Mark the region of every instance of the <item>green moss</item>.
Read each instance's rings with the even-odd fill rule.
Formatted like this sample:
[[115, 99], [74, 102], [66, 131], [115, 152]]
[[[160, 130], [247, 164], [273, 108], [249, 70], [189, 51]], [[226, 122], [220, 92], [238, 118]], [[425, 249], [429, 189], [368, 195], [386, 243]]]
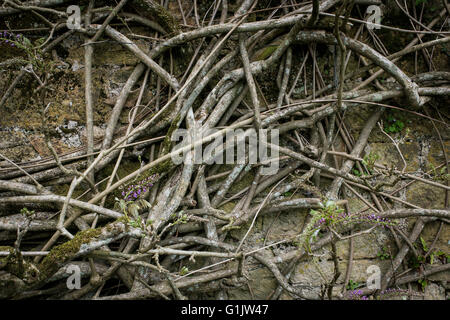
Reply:
[[155, 18], [168, 33], [179, 33], [180, 29], [179, 25], [176, 20], [165, 8], [153, 1], [138, 0], [134, 0], [132, 4], [138, 12], [142, 12]]
[[[70, 184], [63, 184], [59, 185], [55, 185], [53, 188], [53, 192], [58, 195], [62, 196], [66, 196], [69, 190], [70, 186]], [[83, 191], [81, 187], [75, 188], [72, 195], [73, 198], [77, 198], [82, 195], [84, 191]]]
[[219, 207], [218, 209], [225, 211], [227, 213], [231, 213], [234, 208], [236, 204], [236, 202], [229, 202]]
[[10, 246], [0, 246], [0, 251], [9, 251], [12, 252], [10, 251], [15, 249], [14, 248]]
[[229, 192], [233, 194], [238, 192], [242, 190], [247, 187], [250, 187], [252, 183], [254, 180], [255, 175], [254, 174], [252, 171], [249, 171], [238, 181], [234, 183], [233, 184], [230, 189]]
[[[132, 161], [128, 160], [126, 161], [122, 161], [117, 171], [118, 176], [120, 177], [124, 177], [132, 173], [140, 168], [140, 164], [139, 161]], [[113, 163], [107, 166], [102, 170], [98, 173], [99, 180], [108, 177], [112, 174], [115, 164]], [[105, 181], [105, 185], [106, 187], [106, 183]]]
[[164, 155], [168, 153], [172, 145], [172, 138], [173, 132], [179, 128], [181, 115], [178, 112], [177, 115], [172, 121], [162, 145], [161, 155]]
[[263, 60], [269, 57], [278, 47], [278, 45], [271, 45], [262, 49], [256, 56], [255, 61]]
[[[121, 64], [131, 66], [137, 63], [138, 59], [129, 51], [125, 51], [119, 46], [115, 46], [108, 43], [95, 48], [95, 53], [93, 57], [93, 66], [99, 66], [111, 64]], [[93, 85], [98, 84], [100, 89], [103, 85], [99, 77], [99, 80], [93, 79]]]
[[[129, 218], [124, 215], [124, 216], [121, 217], [116, 220], [115, 222], [120, 222], [126, 224], [128, 223], [129, 219]], [[112, 224], [108, 224], [106, 228], [108, 229], [106, 230], [111, 230], [112, 226]]]
[[94, 238], [98, 237], [102, 231], [101, 227], [96, 229], [90, 229], [78, 232], [74, 238], [58, 246], [54, 247], [44, 259], [39, 266], [40, 274], [39, 278], [41, 281], [46, 279], [55, 273], [60, 267], [64, 263], [70, 260], [80, 249], [83, 244], [88, 243]]
[[174, 165], [170, 159], [167, 160], [162, 162], [149, 169], [145, 172], [139, 176], [139, 180], [141, 180], [153, 175], [160, 175], [171, 170], [174, 166]]

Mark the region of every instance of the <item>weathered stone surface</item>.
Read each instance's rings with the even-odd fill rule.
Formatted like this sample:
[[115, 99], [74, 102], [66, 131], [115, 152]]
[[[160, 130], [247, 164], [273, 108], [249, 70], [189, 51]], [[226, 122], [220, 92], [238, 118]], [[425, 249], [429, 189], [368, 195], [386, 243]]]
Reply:
[[351, 107], [346, 111], [345, 118], [345, 122], [350, 130], [352, 134], [360, 131], [363, 127], [367, 120], [374, 111], [374, 107], [364, 106], [358, 106], [356, 107]]
[[45, 157], [51, 155], [50, 151], [47, 146], [45, 142], [45, 137], [44, 139], [43, 135], [37, 135], [37, 134], [29, 137], [30, 144], [32, 145], [32, 146], [41, 157]]
[[[392, 251], [393, 255], [396, 251], [395, 244], [391, 238], [388, 230], [386, 230], [382, 227], [378, 227], [369, 234], [367, 234], [353, 238], [354, 253], [353, 256], [354, 259], [376, 259], [384, 246]], [[336, 245], [337, 251], [339, 258], [347, 260], [349, 258], [350, 244], [350, 240], [339, 241]]]
[[445, 194], [442, 189], [420, 182], [416, 182], [408, 187], [406, 194], [406, 200], [411, 203], [423, 208], [444, 208]]
[[12, 148], [18, 146], [24, 145], [26, 141], [25, 135], [22, 132], [18, 131], [0, 131], [0, 149], [5, 149]]
[[[320, 261], [315, 264], [310, 261], [306, 262], [302, 262], [297, 265], [292, 281], [298, 288], [304, 288], [304, 292], [306, 296], [312, 299], [319, 299], [320, 286], [330, 282], [334, 274], [334, 263], [330, 260], [326, 260], [324, 261]], [[365, 286], [367, 280], [371, 273], [366, 273], [368, 267], [374, 265], [380, 267], [381, 275], [387, 271], [390, 265], [390, 261], [383, 261], [371, 259], [364, 259], [362, 260], [355, 260], [353, 263], [352, 271], [350, 279], [354, 282]], [[347, 265], [346, 261], [339, 261], [339, 268], [341, 272], [338, 282], [336, 293], [338, 293], [342, 287], [345, 276]]]
[[[20, 162], [29, 160], [34, 159], [39, 156], [30, 144], [26, 136], [22, 131], [18, 130], [10, 130], [8, 131], [0, 131], [0, 153], [9, 159], [15, 162]], [[0, 162], [5, 165], [11, 165], [2, 158]]]
[[[98, 44], [94, 46], [93, 63], [94, 67], [105, 65], [135, 65], [139, 61], [129, 50], [124, 50], [121, 45], [110, 41], [106, 41], [108, 42]], [[75, 63], [79, 64], [83, 64], [84, 47], [78, 47], [80, 48], [69, 50], [69, 56], [66, 60], [73, 65]], [[143, 45], [138, 41], [134, 42], [143, 49], [144, 49]]]
[[349, 211], [352, 213], [358, 212], [363, 209], [366, 208], [366, 204], [360, 199], [359, 198], [355, 198], [353, 193], [346, 188], [344, 187], [343, 189], [347, 197], [346, 198], [348, 199], [348, 203]]
[[441, 286], [437, 284], [433, 283], [429, 283], [425, 288], [424, 296], [423, 299], [426, 300], [445, 300], [445, 289]]
[[[64, 153], [72, 150], [82, 145], [79, 134], [80, 129], [77, 126], [74, 130], [65, 132], [61, 130], [66, 128], [57, 127], [56, 130], [58, 137], [52, 138], [50, 139], [53, 147], [58, 154]], [[43, 157], [51, 156], [51, 152], [47, 145], [45, 138], [42, 134], [34, 134], [29, 137], [30, 144], [42, 158]], [[67, 128], [67, 124], [63, 126]]]
[[450, 140], [444, 140], [443, 143], [443, 148], [439, 141], [433, 141], [431, 142], [429, 151], [427, 159], [428, 164], [433, 166], [436, 167], [445, 163], [445, 160], [444, 151], [447, 156], [448, 159], [450, 155]]
[[236, 289], [232, 289], [228, 291], [228, 295], [229, 299], [236, 300], [263, 299], [267, 299], [268, 297], [276, 287], [277, 283], [271, 272], [265, 268], [259, 267], [249, 271], [248, 275], [250, 278], [248, 285], [251, 289], [245, 286]]
[[268, 241], [274, 242], [293, 238], [300, 234], [302, 226], [304, 225], [306, 217], [308, 216], [308, 210], [294, 210], [290, 211], [284, 211], [279, 213], [275, 213], [269, 214], [263, 216], [262, 227], [266, 234], [265, 238]]
[[[441, 231], [435, 243], [434, 248], [437, 252], [440, 250], [447, 253], [450, 253], [450, 228], [444, 223]], [[434, 222], [431, 222], [426, 224], [423, 230], [421, 235], [426, 242], [428, 247], [434, 242], [439, 229], [440, 224], [439, 220]], [[450, 273], [449, 275], [449, 282], [450, 280]]]
[[[402, 171], [404, 164], [400, 155], [393, 143], [370, 143], [370, 152], [379, 155], [382, 160], [378, 160], [377, 163], [384, 164], [389, 166], [393, 166]], [[419, 169], [419, 162], [418, 155], [420, 151], [420, 145], [416, 142], [404, 142], [406, 143], [399, 144], [399, 148], [407, 164], [406, 169], [408, 171], [415, 171]]]
[[[98, 126], [94, 126], [93, 129], [94, 129], [93, 132], [94, 140], [103, 138], [106, 130]], [[83, 128], [80, 134], [82, 142], [85, 144], [87, 140], [86, 135], [86, 128]]]

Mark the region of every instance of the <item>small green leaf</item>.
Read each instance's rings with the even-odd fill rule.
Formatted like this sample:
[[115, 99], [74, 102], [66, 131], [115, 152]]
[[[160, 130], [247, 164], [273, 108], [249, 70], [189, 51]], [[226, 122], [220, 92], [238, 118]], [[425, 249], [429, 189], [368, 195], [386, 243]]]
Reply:
[[422, 238], [424, 237], [420, 237], [420, 240], [424, 251], [427, 252], [428, 250], [427, 244], [426, 243], [424, 239]]
[[23, 40], [23, 44], [26, 46], [31, 47], [32, 45], [29, 39], [25, 37], [23, 37], [22, 40]]
[[426, 279], [422, 279], [418, 280], [418, 281], [422, 288], [422, 290], [423, 292], [428, 284]]
[[180, 275], [186, 275], [189, 271], [188, 267], [184, 266], [183, 266], [180, 271]]

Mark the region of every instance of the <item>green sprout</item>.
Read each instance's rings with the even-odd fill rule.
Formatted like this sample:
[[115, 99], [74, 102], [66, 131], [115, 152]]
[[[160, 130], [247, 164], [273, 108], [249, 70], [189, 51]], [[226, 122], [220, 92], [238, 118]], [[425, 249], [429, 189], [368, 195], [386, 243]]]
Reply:
[[189, 271], [189, 268], [185, 266], [183, 266], [180, 271], [179, 274], [182, 276], [186, 275]]
[[380, 159], [380, 156], [378, 154], [370, 152], [368, 155], [365, 155], [362, 161], [362, 162], [367, 168], [370, 173], [372, 173], [374, 168], [375, 162]]
[[421, 286], [422, 291], [424, 292], [426, 287], [427, 287], [428, 283], [429, 282], [425, 279], [419, 279], [418, 282]]
[[31, 211], [24, 207], [24, 209], [23, 207], [20, 211], [20, 213], [28, 217], [32, 216], [35, 212], [36, 211], [32, 210]]
[[391, 258], [391, 256], [389, 252], [388, 253], [388, 249], [387, 247], [383, 247], [381, 251], [381, 253], [380, 251], [377, 255], [378, 258], [379, 256], [380, 260], [387, 260]]
[[347, 290], [354, 290], [360, 287], [361, 287], [362, 284], [358, 282], [354, 281], [350, 279], [346, 287]]
[[396, 133], [401, 132], [404, 128], [405, 126], [404, 122], [396, 118], [391, 114], [390, 113], [387, 117], [387, 125], [384, 129], [386, 133]]
[[437, 170], [435, 166], [431, 163], [430, 162], [429, 167], [433, 172], [433, 176], [432, 179], [436, 181], [445, 181], [450, 180], [450, 174], [447, 173], [447, 166], [443, 166], [440, 170]]

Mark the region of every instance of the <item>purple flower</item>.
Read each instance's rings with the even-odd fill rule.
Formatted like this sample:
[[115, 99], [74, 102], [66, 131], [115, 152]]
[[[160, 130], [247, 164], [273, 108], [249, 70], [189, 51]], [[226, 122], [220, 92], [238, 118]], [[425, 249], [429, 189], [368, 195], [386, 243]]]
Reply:
[[127, 192], [123, 192], [121, 196], [127, 197], [128, 200], [131, 200], [136, 199], [144, 193], [148, 191], [150, 187], [154, 186], [152, 182], [159, 176], [157, 175], [153, 175], [148, 177], [147, 177], [138, 182], [138, 183], [130, 185], [127, 188]]

